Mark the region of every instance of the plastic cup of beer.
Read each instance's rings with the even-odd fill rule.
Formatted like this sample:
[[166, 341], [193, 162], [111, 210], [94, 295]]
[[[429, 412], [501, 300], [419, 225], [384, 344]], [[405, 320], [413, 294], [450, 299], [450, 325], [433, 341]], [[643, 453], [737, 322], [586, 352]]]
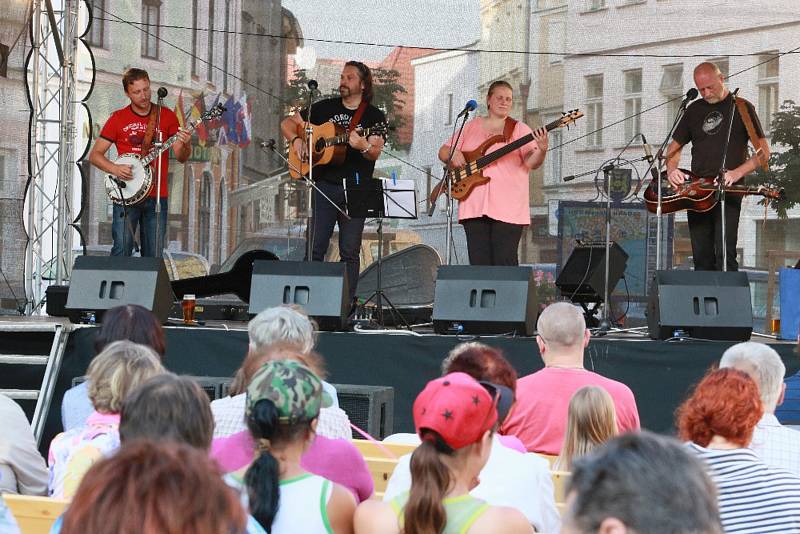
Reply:
[[190, 324], [194, 324], [195, 307], [196, 301], [194, 294], [185, 294], [182, 301], [183, 322], [188, 325]]

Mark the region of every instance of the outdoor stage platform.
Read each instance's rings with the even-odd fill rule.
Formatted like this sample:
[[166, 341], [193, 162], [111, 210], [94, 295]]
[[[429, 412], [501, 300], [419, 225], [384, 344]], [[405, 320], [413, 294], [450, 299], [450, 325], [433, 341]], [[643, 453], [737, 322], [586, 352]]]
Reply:
[[[318, 349], [325, 359], [330, 383], [394, 386], [394, 431], [413, 431], [411, 408], [414, 398], [427, 381], [440, 374], [440, 363], [449, 350], [461, 341], [478, 340], [503, 350], [521, 376], [541, 368], [542, 364], [534, 338], [490, 336], [472, 336], [410, 335], [406, 333], [338, 333], [320, 332]], [[687, 341], [665, 342], [628, 334], [620, 334], [591, 339], [584, 362], [587, 368], [628, 384], [635, 394], [643, 427], [659, 432], [671, 432], [674, 410], [685, 397], [688, 390], [733, 342]], [[247, 334], [244, 322], [203, 327], [166, 326], [167, 345], [165, 366], [176, 373], [217, 377], [232, 376], [247, 350]], [[64, 391], [70, 387], [73, 378], [83, 375], [93, 354], [93, 344], [96, 327], [74, 326], [71, 331], [42, 441], [43, 449], [61, 428], [60, 407]], [[36, 372], [22, 367], [0, 378], [0, 387], [38, 387]], [[800, 355], [794, 353], [794, 343], [776, 343], [768, 340], [781, 355], [790, 375], [800, 370]], [[24, 352], [36, 350], [34, 337], [27, 341], [15, 341], [16, 348], [1, 340], [3, 352]]]

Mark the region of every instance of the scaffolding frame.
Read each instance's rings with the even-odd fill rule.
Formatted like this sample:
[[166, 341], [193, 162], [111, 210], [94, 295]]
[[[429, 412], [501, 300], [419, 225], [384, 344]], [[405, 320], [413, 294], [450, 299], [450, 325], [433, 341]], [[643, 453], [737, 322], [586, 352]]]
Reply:
[[61, 284], [70, 278], [74, 231], [71, 226], [74, 220], [72, 201], [77, 168], [75, 164], [76, 110], [78, 103], [76, 95], [79, 7], [80, 0], [55, 0], [55, 7], [50, 0], [33, 0], [33, 12], [31, 23], [32, 48], [25, 66], [31, 104], [29, 170], [30, 176], [25, 198], [26, 228], [28, 243], [26, 248], [24, 277], [27, 315], [42, 314], [46, 288], [52, 283]]

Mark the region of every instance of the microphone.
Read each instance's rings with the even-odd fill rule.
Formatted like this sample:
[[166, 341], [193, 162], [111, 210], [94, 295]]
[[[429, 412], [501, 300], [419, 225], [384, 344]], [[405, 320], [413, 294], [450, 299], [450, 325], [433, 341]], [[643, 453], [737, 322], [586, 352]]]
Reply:
[[686, 107], [690, 101], [696, 99], [699, 94], [698, 90], [696, 88], [692, 87], [687, 92], [684, 99], [681, 104], [681, 107]]
[[318, 88], [318, 83], [316, 80], [312, 79], [307, 81], [307, 85], [308, 89], [313, 92], [317, 90]]
[[650, 167], [650, 173], [653, 179], [656, 180], [658, 179], [658, 174], [656, 169], [654, 165], [654, 161], [652, 149], [651, 145], [648, 143], [644, 134], [641, 134], [642, 145], [645, 153], [645, 158], [648, 163]]
[[267, 148], [272, 150], [275, 149], [276, 142], [274, 138], [272, 138], [267, 141], [261, 142], [260, 145], [261, 148]]
[[478, 105], [475, 100], [471, 99], [465, 105], [462, 111], [457, 115], [457, 119], [463, 116], [468, 115], [468, 113], [477, 109]]
[[114, 176], [110, 175], [110, 179], [120, 188], [126, 188], [127, 186], [126, 182]]
[[160, 87], [157, 92], [157, 95], [159, 99], [162, 99], [166, 97], [168, 93], [167, 89], [164, 87]]
[[563, 178], [563, 182], [568, 182], [573, 180], [577, 177], [574, 175], [568, 175]]

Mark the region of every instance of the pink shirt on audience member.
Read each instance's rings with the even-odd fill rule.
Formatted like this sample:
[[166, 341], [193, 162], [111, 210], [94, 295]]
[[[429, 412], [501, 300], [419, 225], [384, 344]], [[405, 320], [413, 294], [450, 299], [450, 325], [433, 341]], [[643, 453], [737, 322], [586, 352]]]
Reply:
[[[522, 161], [537, 149], [535, 143], [531, 142], [516, 150], [498, 159], [483, 169], [483, 175], [491, 178], [488, 183], [474, 188], [467, 198], [458, 203], [458, 221], [486, 216], [499, 221], [521, 225], [529, 225], [531, 219], [529, 201], [529, 179], [530, 171]], [[467, 123], [456, 147], [463, 152], [475, 150], [482, 143], [494, 135], [483, 129], [483, 117], [478, 117]], [[531, 133], [530, 127], [521, 122], [517, 122], [512, 134], [512, 141]], [[507, 143], [499, 143], [491, 146], [486, 150], [487, 154], [503, 147]], [[444, 144], [452, 147], [453, 137]]]
[[[351, 491], [360, 503], [371, 496], [374, 490], [374, 483], [363, 456], [351, 442], [343, 439], [330, 439], [318, 434], [301, 459], [301, 467], [310, 472], [342, 485]], [[246, 431], [221, 438], [215, 438], [212, 443], [210, 455], [220, 466], [225, 473], [234, 472], [253, 461], [255, 445], [250, 432]]]
[[601, 387], [609, 393], [615, 404], [618, 428], [620, 432], [640, 429], [640, 424], [638, 412], [633, 392], [626, 385], [585, 369], [552, 368], [543, 369], [517, 380], [516, 402], [501, 428], [501, 433], [515, 435], [522, 441], [528, 451], [556, 455], [560, 453], [567, 423], [569, 401], [574, 392], [582, 387], [591, 385]]

